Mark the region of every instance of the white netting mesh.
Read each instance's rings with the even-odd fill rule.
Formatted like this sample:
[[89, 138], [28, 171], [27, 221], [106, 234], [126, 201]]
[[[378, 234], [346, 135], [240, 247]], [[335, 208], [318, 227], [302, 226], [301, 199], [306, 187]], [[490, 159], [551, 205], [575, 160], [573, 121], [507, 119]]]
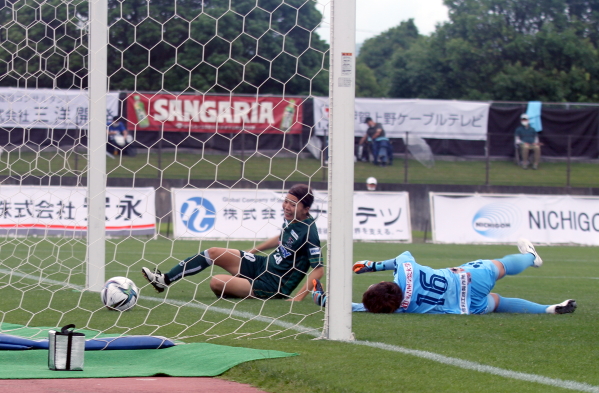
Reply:
[[[283, 222], [281, 198], [289, 187], [300, 182], [325, 190], [325, 168], [309, 154], [306, 144], [311, 135], [310, 122], [304, 121], [312, 95], [328, 95], [328, 46], [316, 33], [325, 5], [303, 0], [230, 1], [142, 0], [108, 1], [108, 36], [107, 157], [106, 225], [107, 229], [105, 277], [126, 276], [142, 288], [139, 302], [130, 312], [110, 312], [103, 307], [97, 293], [86, 290], [87, 167], [89, 156], [88, 56], [89, 4], [85, 1], [43, 0], [8, 0], [0, 4], [0, 283], [0, 332], [10, 332], [17, 325], [54, 327], [74, 322], [78, 327], [110, 333], [163, 335], [171, 338], [232, 336], [279, 337], [305, 333], [316, 334], [322, 327], [322, 312], [308, 300], [293, 302], [215, 297], [209, 286], [212, 275], [227, 273], [217, 266], [180, 281], [163, 294], [156, 294], [141, 276], [141, 266], [167, 271], [185, 258], [213, 246], [247, 250], [279, 232]], [[185, 215], [181, 207], [195, 197], [195, 216]], [[318, 215], [327, 211], [323, 200], [317, 199], [312, 211]], [[326, 240], [326, 219], [318, 224], [322, 241]]]

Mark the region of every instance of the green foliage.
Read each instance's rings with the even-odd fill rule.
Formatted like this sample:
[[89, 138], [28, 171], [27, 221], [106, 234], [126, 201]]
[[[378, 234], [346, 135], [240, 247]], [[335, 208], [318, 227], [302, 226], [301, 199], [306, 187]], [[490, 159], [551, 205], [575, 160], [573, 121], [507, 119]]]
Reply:
[[[415, 25], [413, 19], [409, 19], [375, 37], [369, 39], [365, 41], [360, 49], [360, 53], [357, 60], [356, 74], [356, 96], [361, 97], [367, 97], [386, 96], [393, 72], [393, 64], [392, 60], [393, 56], [404, 51], [420, 38], [417, 27]], [[377, 83], [371, 80], [373, 73]], [[372, 75], [368, 70], [372, 70]], [[376, 94], [380, 91], [379, 95]]]
[[29, 0], [8, 0], [0, 3], [0, 85], [36, 88], [46, 87], [79, 88], [85, 86], [87, 46], [87, 37], [84, 30], [88, 8], [88, 2], [81, 0], [63, 1], [53, 0], [41, 3]]
[[[111, 90], [159, 91], [163, 90], [202, 93], [317, 94], [325, 94], [328, 90], [327, 53], [328, 45], [313, 31], [321, 21], [321, 14], [316, 10], [315, 3], [298, 0], [238, 0], [230, 2], [192, 0], [158, 0], [150, 2], [143, 0], [108, 0], [109, 25], [108, 72]], [[5, 71], [0, 79], [0, 86], [77, 88], [86, 87], [87, 36], [85, 30], [88, 15], [87, 2], [54, 0], [41, 3], [30, 0], [9, 0], [0, 10], [2, 42], [0, 48], [0, 64]]]
[[366, 65], [362, 60], [358, 60], [356, 64], [356, 97], [380, 97], [385, 95], [385, 91], [379, 84], [373, 70]]
[[[599, 54], [599, 0], [526, 0], [522, 1], [500, 0], [446, 0], [450, 20], [437, 28], [431, 36], [404, 41], [400, 44], [396, 36], [396, 46], [391, 45], [388, 40], [391, 30], [369, 40], [373, 45], [363, 44], [367, 48], [378, 48], [380, 56], [373, 50], [363, 56], [375, 58], [374, 62], [366, 63], [375, 73], [380, 86], [390, 86], [387, 94], [391, 97], [480, 100], [502, 100], [521, 101], [538, 100], [548, 102], [599, 102], [599, 65], [596, 60]], [[411, 37], [407, 21], [396, 28], [396, 34], [403, 27], [405, 37]]]

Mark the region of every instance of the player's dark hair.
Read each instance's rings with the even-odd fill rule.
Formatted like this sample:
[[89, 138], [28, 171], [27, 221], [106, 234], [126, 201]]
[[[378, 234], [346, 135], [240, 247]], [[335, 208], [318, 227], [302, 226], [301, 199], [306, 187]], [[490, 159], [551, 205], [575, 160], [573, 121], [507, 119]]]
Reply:
[[288, 193], [296, 197], [298, 201], [302, 203], [304, 207], [311, 207], [312, 203], [313, 203], [314, 199], [313, 193], [310, 187], [304, 184], [298, 184], [293, 186], [289, 189]]
[[399, 308], [403, 297], [401, 289], [395, 282], [383, 282], [372, 285], [363, 295], [362, 301], [365, 307], [369, 312], [376, 313], [393, 313]]

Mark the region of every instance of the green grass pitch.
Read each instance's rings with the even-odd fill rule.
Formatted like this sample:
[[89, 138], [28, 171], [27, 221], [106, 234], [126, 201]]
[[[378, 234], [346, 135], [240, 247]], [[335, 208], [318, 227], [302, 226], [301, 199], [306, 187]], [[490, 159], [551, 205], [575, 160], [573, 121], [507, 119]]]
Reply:
[[[320, 161], [311, 158], [275, 156], [270, 157], [257, 153], [248, 153], [243, 157], [185, 152], [164, 152], [160, 158], [156, 151], [140, 150], [140, 154], [135, 157], [119, 157], [107, 160], [107, 177], [128, 178], [196, 179], [223, 181], [246, 179], [256, 182], [281, 180], [292, 181], [326, 181], [329, 171], [320, 165]], [[599, 187], [596, 163], [572, 162], [569, 171], [567, 162], [542, 162], [538, 171], [526, 171], [509, 161], [491, 161], [489, 167], [489, 185], [514, 185], [563, 187], [567, 185], [569, 176], [571, 187]], [[46, 152], [13, 151], [0, 156], [0, 176], [31, 176], [44, 177], [50, 174], [54, 176], [71, 176], [84, 174], [86, 167], [86, 158], [68, 151]], [[414, 160], [407, 160], [407, 182], [422, 184], [457, 184], [480, 185], [486, 183], [486, 161], [436, 161], [434, 168], [427, 168]], [[397, 157], [392, 167], [375, 167], [370, 163], [356, 162], [355, 167], [355, 182], [364, 183], [367, 178], [374, 175], [380, 183], [404, 183], [406, 166], [403, 157]]]
[[[168, 296], [157, 294], [141, 279], [140, 266], [158, 266], [165, 270], [181, 259], [213, 245], [247, 249], [251, 243], [216, 243], [143, 239], [111, 240], [107, 247], [106, 277], [127, 276], [143, 287], [139, 304], [129, 312], [121, 313], [104, 310], [97, 294], [79, 291], [85, 280], [82, 262], [85, 250], [84, 242], [74, 240], [6, 239], [0, 245], [0, 321], [35, 326], [51, 326], [69, 323], [101, 329], [112, 333], [153, 334], [179, 338], [187, 342], [210, 340], [218, 344], [280, 350], [299, 353], [299, 357], [242, 364], [224, 374], [223, 378], [249, 383], [271, 392], [419, 392], [432, 391], [455, 392], [531, 392], [564, 391], [568, 381], [588, 386], [587, 391], [599, 391], [599, 343], [596, 332], [599, 310], [596, 291], [599, 278], [596, 247], [536, 247], [546, 263], [539, 269], [530, 268], [518, 276], [504, 278], [497, 283], [495, 291], [503, 296], [518, 297], [545, 304], [557, 303], [569, 298], [575, 298], [580, 306], [573, 315], [533, 315], [495, 314], [482, 316], [353, 314], [353, 331], [359, 344], [370, 342], [453, 358], [448, 364], [396, 351], [353, 344], [313, 339], [322, 325], [324, 313], [308, 300], [293, 304], [278, 300], [271, 301], [216, 299], [208, 287], [209, 274], [203, 273], [180, 282], [169, 290]], [[454, 266], [480, 258], [498, 258], [517, 251], [515, 246], [355, 243], [353, 260], [390, 258], [409, 249], [418, 262], [438, 268]], [[362, 292], [372, 283], [390, 279], [391, 272], [354, 275], [353, 299], [359, 301]], [[459, 367], [460, 360], [508, 371], [507, 377]], [[549, 385], [512, 378], [515, 373], [549, 379]], [[280, 325], [269, 324], [269, 317], [279, 317]], [[73, 285], [63, 290], [60, 283], [66, 281]], [[218, 311], [205, 311], [205, 306], [215, 307]], [[309, 332], [298, 335], [298, 326]], [[255, 314], [263, 318], [248, 321]], [[561, 385], [550, 381], [565, 381]]]

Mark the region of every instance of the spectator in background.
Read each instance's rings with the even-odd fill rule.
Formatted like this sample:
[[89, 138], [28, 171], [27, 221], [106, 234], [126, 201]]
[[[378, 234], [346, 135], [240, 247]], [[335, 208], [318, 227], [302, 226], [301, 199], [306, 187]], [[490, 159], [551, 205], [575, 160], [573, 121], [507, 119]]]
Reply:
[[522, 160], [522, 167], [527, 170], [529, 163], [529, 154], [532, 149], [534, 155], [533, 168], [535, 171], [538, 167], [541, 152], [539, 140], [537, 131], [532, 127], [530, 126], [528, 116], [525, 114], [521, 114], [521, 125], [516, 128], [515, 133], [516, 143], [520, 148]]
[[392, 151], [389, 139], [385, 136], [385, 132], [380, 123], [374, 122], [372, 118], [368, 117], [365, 119], [365, 123], [369, 127], [359, 143], [362, 147], [367, 142], [371, 143], [373, 156], [374, 164], [383, 166], [392, 164]]
[[132, 138], [129, 134], [124, 124], [119, 116], [114, 116], [112, 122], [107, 123], [108, 131], [107, 153], [110, 155], [118, 155], [120, 151], [124, 154], [132, 156], [136, 155], [135, 148], [131, 147]]
[[366, 181], [367, 189], [369, 191], [376, 191], [377, 185], [377, 179], [373, 177], [369, 177]]

